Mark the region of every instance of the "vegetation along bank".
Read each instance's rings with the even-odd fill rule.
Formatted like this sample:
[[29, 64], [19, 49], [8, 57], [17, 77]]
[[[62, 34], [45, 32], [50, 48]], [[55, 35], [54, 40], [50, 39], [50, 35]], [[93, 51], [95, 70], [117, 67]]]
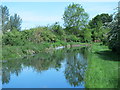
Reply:
[[58, 23], [60, 22], [56, 22], [52, 25], [45, 26], [41, 26], [33, 28], [26, 30], [21, 30], [21, 26], [22, 20], [19, 15], [15, 14], [12, 16], [9, 15], [9, 9], [5, 6], [0, 6], [2, 11], [2, 33], [3, 31], [2, 40], [2, 57], [1, 57], [3, 60], [11, 58], [15, 58], [22, 57], [26, 55], [29, 55], [36, 54], [42, 51], [48, 51], [58, 46], [64, 46], [68, 47], [78, 45], [92, 45], [92, 44], [97, 42], [101, 42], [101, 45], [106, 45], [109, 49], [110, 50], [114, 51], [112, 52], [120, 53], [120, 12], [118, 11], [117, 10], [116, 14], [110, 15], [106, 13], [104, 13], [97, 15], [91, 20], [89, 20], [89, 16], [87, 12], [85, 12], [84, 8], [79, 4], [72, 3], [66, 7], [63, 15], [64, 25], [62, 26]]

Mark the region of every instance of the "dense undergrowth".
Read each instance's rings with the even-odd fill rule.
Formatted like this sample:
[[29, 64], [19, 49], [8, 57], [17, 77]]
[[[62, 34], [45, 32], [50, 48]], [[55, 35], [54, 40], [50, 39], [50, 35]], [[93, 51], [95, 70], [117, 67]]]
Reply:
[[81, 42], [85, 43], [84, 39], [80, 40], [80, 38], [75, 36], [75, 35], [66, 34], [64, 30], [60, 28], [59, 24], [56, 29], [54, 26], [54, 28], [48, 27], [40, 27], [29, 29], [31, 30], [17, 31], [15, 28], [14, 30], [10, 32], [5, 32], [7, 33], [3, 34], [2, 39], [2, 59], [5, 60], [3, 59], [13, 58], [22, 57], [26, 55], [30, 55], [39, 53], [39, 52], [54, 48], [60, 46], [65, 46], [69, 47], [74, 44], [82, 44]]

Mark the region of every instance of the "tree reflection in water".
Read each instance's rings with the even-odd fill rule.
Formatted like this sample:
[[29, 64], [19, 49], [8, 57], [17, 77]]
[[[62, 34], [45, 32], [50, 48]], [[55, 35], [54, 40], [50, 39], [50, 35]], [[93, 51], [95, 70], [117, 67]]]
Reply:
[[12, 74], [16, 74], [18, 76], [21, 71], [22, 73], [22, 70], [26, 67], [31, 67], [34, 71], [39, 72], [39, 73], [49, 69], [50, 68], [56, 68], [54, 69], [59, 70], [60, 67], [61, 69], [61, 62], [63, 59], [64, 54], [62, 50], [58, 50], [60, 51], [56, 51], [51, 54], [52, 53], [48, 53], [44, 52], [38, 54], [38, 55], [26, 57], [21, 59], [9, 60], [7, 62], [3, 63], [2, 68], [2, 84], [9, 83], [10, 79], [10, 75]]
[[57, 50], [49, 53], [45, 52], [42, 52], [37, 55], [33, 56], [25, 57], [21, 59], [9, 60], [7, 62], [3, 63], [2, 70], [2, 83], [5, 84], [9, 83], [11, 74], [16, 74], [18, 76], [22, 71], [25, 67], [29, 67], [33, 69], [35, 71], [39, 73], [43, 73], [42, 72], [47, 70], [51, 68], [53, 68], [57, 70], [58, 72], [61, 67], [61, 62], [65, 60], [66, 60], [65, 70], [64, 73], [65, 77], [70, 84], [71, 85], [75, 87], [76, 86], [80, 85], [83, 81], [84, 77], [84, 73], [87, 65], [86, 56], [87, 55], [81, 53], [86, 53], [84, 52], [85, 48], [79, 49], [81, 48], [70, 48], [72, 49], [67, 49]]
[[77, 50], [73, 50], [72, 52], [66, 53], [68, 54], [66, 60], [65, 75], [66, 78], [71, 85], [75, 87], [75, 86], [79, 86], [79, 85], [83, 86], [84, 73], [86, 69], [87, 63], [87, 62], [82, 54], [81, 54], [79, 49], [75, 49]]

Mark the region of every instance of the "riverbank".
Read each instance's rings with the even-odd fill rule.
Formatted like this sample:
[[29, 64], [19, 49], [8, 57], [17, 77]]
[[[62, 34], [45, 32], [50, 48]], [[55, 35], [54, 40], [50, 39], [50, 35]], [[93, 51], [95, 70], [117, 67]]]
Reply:
[[37, 54], [43, 51], [50, 51], [60, 47], [70, 48], [73, 47], [79, 47], [80, 46], [81, 47], [92, 45], [87, 43], [71, 42], [61, 42], [51, 43], [45, 42], [43, 43], [37, 44], [33, 43], [29, 43], [23, 46], [12, 46], [6, 45], [2, 47], [2, 60], [5, 60], [15, 58], [20, 58], [28, 55], [32, 55]]
[[90, 51], [88, 54], [88, 64], [86, 73], [85, 78], [85, 84], [86, 82], [85, 87], [88, 88], [118, 88], [119, 86], [118, 82], [119, 80], [119, 75], [118, 71], [120, 67], [119, 66], [118, 64], [120, 63], [119, 60], [120, 60], [120, 56], [116, 53], [112, 52], [113, 51], [109, 50], [107, 46], [101, 45], [99, 43], [95, 43], [94, 45], [93, 43]]

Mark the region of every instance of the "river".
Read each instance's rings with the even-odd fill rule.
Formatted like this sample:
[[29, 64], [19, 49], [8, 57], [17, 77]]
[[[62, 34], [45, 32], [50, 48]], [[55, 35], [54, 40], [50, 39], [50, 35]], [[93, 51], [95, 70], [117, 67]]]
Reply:
[[[42, 52], [36, 55], [25, 57], [23, 58], [7, 60], [7, 62], [3, 62], [2, 69], [2, 88], [85, 88], [86, 86], [93, 85], [93, 86], [96, 85], [92, 83], [92, 80], [96, 81], [90, 77], [94, 76], [90, 73], [96, 73], [95, 69], [94, 68], [92, 72], [90, 72], [90, 67], [91, 65], [88, 66], [90, 63], [89, 59], [91, 55], [90, 56], [89, 48], [87, 47], [81, 47], [83, 48], [78, 47], [74, 47], [69, 49], [65, 48], [62, 49], [49, 52]], [[106, 74], [104, 71], [102, 71], [103, 73], [101, 74], [106, 75], [109, 73], [107, 72]], [[113, 71], [114, 74], [119, 74], [115, 71]], [[99, 79], [99, 76], [98, 77], [94, 77], [94, 78]], [[107, 80], [106, 79], [102, 79], [101, 81]], [[116, 79], [115, 76], [113, 76], [116, 80], [117, 76], [116, 75]], [[111, 81], [111, 76], [108, 80], [110, 79]], [[94, 54], [93, 57], [95, 60]], [[98, 84], [102, 84], [102, 82], [101, 83]], [[113, 87], [118, 87], [116, 86], [115, 86]], [[92, 64], [92, 59], [91, 62]], [[97, 75], [100, 73], [96, 74]], [[104, 62], [106, 62], [105, 60]], [[112, 63], [114, 63], [113, 61]], [[103, 77], [102, 75], [101, 77]], [[87, 81], [86, 79], [87, 77]], [[105, 85], [107, 85], [106, 83]], [[115, 85], [117, 85], [116, 83]], [[115, 63], [116, 65], [116, 62]], [[94, 67], [94, 64], [93, 65]], [[96, 82], [97, 84], [97, 81]]]

